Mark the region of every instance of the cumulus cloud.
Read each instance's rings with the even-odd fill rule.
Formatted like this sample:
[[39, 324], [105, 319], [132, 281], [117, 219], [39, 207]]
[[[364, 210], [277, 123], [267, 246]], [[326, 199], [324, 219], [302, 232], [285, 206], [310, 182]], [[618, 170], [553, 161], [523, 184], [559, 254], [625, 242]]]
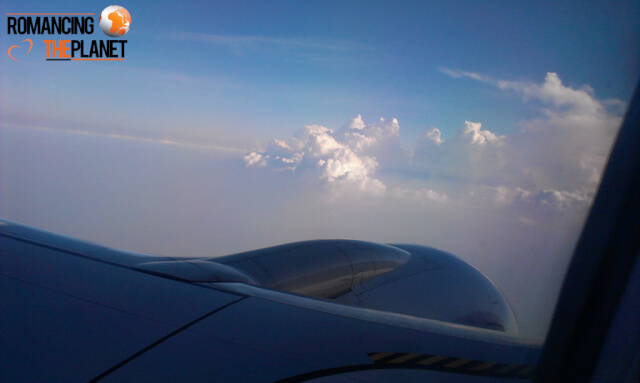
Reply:
[[[574, 208], [587, 206], [600, 178], [612, 142], [622, 119], [623, 102], [618, 100], [599, 100], [590, 86], [586, 85], [576, 88], [563, 84], [557, 73], [547, 73], [542, 83], [501, 80], [489, 83], [508, 94], [521, 97], [523, 101], [534, 105], [540, 112], [538, 117], [521, 122], [521, 131], [505, 136], [488, 130], [478, 123], [466, 121], [455, 138], [441, 144], [438, 152], [426, 145], [416, 146], [413, 163], [416, 168], [420, 168], [419, 158], [423, 159], [423, 167], [442, 176], [457, 176], [472, 180], [470, 188], [505, 186], [511, 190], [522, 188], [539, 195], [538, 205], [554, 206], [559, 209]], [[481, 75], [482, 79], [460, 75], [455, 78], [465, 77], [485, 82], [488, 77]], [[435, 162], [436, 166], [424, 167], [424, 163]], [[470, 174], [464, 169], [474, 169]]]
[[590, 114], [599, 112], [602, 108], [602, 104], [594, 98], [594, 91], [590, 86], [586, 85], [579, 89], [575, 89], [563, 85], [559, 77], [556, 73], [549, 72], [546, 75], [544, 83], [540, 85], [533, 83], [517, 82], [502, 80], [497, 82], [498, 87], [503, 90], [510, 90], [522, 95], [525, 99], [534, 98], [549, 102], [557, 106], [568, 106]]
[[398, 136], [399, 128], [397, 120], [393, 119], [389, 124], [383, 118], [376, 124], [368, 126], [363, 122], [361, 116], [355, 118], [338, 134], [331, 129], [320, 125], [308, 125], [301, 129], [289, 141], [274, 140], [270, 142], [264, 152], [251, 152], [245, 155], [244, 162], [247, 167], [261, 167], [268, 166], [274, 169], [285, 169], [297, 172], [314, 171], [319, 180], [340, 189], [353, 188], [358, 191], [380, 194], [384, 193], [386, 186], [373, 176], [379, 164], [376, 158], [365, 153], [382, 144], [387, 140]]
[[462, 137], [469, 139], [472, 145], [478, 145], [483, 146], [487, 144], [497, 146], [501, 146], [504, 144], [505, 136], [499, 136], [493, 133], [488, 130], [481, 130], [482, 124], [478, 122], [473, 122], [465, 121], [464, 126], [461, 132]]
[[546, 189], [537, 193], [533, 198], [536, 201], [538, 201], [545, 205], [551, 205], [560, 209], [565, 209], [577, 205], [584, 207], [588, 206], [592, 202], [593, 193], [584, 193], [567, 191], [557, 190], [546, 190]]
[[512, 189], [503, 185], [495, 186], [488, 186], [480, 185], [469, 192], [469, 196], [472, 201], [476, 201], [476, 203], [485, 203], [489, 202], [501, 205], [506, 205], [511, 204], [518, 199], [527, 198], [531, 193], [520, 188]]
[[422, 130], [416, 139], [412, 153], [410, 155], [411, 163], [414, 168], [419, 167], [423, 170], [427, 171], [430, 168], [434, 168], [442, 157], [444, 140], [442, 138], [441, 131], [435, 127], [429, 127]]
[[400, 129], [400, 127], [397, 119], [386, 120], [381, 117], [378, 122], [373, 124], [367, 125], [363, 122], [361, 114], [349, 121], [344, 128], [340, 130], [339, 134], [343, 139], [345, 143], [355, 151], [359, 153], [372, 152], [379, 152], [382, 146], [397, 145]]
[[455, 78], [466, 78], [491, 84], [502, 91], [522, 98], [524, 102], [535, 103], [540, 112], [538, 117], [521, 123], [521, 131], [507, 135], [501, 134], [477, 121], [463, 121], [457, 131], [445, 140], [439, 127], [427, 127], [419, 134], [411, 151], [403, 149], [400, 144], [400, 122], [396, 119], [383, 119], [368, 123], [358, 114], [337, 130], [318, 125], [307, 125], [287, 140], [272, 140], [264, 150], [246, 154], [244, 160], [247, 167], [290, 171], [294, 174], [313, 174], [318, 182], [334, 190], [361, 192], [411, 202], [423, 207], [446, 204], [450, 206], [493, 206], [498, 209], [510, 209], [520, 222], [530, 222], [540, 217], [537, 210], [562, 212], [567, 210], [586, 211], [591, 202], [611, 144], [621, 120], [620, 112], [611, 112], [618, 101], [597, 99], [594, 90], [586, 85], [577, 89], [564, 85], [557, 74], [548, 72], [542, 83], [509, 81], [493, 81], [486, 75], [439, 67], [440, 72]]
[[597, 99], [592, 88], [586, 85], [578, 89], [563, 85], [557, 74], [547, 73], [544, 82], [540, 84], [500, 81], [498, 87], [521, 96], [528, 102], [537, 102], [541, 104], [541, 117], [522, 123], [522, 132], [510, 139], [512, 163], [512, 167], [521, 169], [529, 185], [550, 190], [568, 190], [581, 193], [588, 189], [595, 189], [606, 161], [611, 144], [622, 121], [621, 110], [609, 111], [604, 102]]
[[417, 138], [411, 158], [411, 170], [427, 173], [433, 177], [449, 179], [469, 180], [473, 178], [477, 180], [493, 176], [503, 168], [505, 163], [503, 146], [506, 146], [507, 138], [484, 128], [480, 122], [465, 121], [452, 138], [444, 140], [439, 129], [432, 127], [423, 130]]
[[263, 158], [262, 154], [256, 152], [252, 152], [247, 154], [244, 156], [244, 161], [247, 166], [255, 166], [262, 167], [266, 165], [266, 160], [264, 159]]
[[429, 128], [425, 128], [418, 137], [417, 142], [419, 144], [425, 143], [430, 144], [439, 145], [443, 143], [441, 136], [441, 131], [433, 126]]

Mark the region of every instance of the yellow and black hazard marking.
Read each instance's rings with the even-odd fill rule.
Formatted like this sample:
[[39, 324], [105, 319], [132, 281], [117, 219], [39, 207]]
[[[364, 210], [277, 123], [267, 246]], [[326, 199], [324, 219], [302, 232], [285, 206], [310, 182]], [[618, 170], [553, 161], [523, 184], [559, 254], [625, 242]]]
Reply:
[[535, 372], [535, 366], [506, 364], [502, 363], [459, 358], [440, 355], [409, 353], [378, 352], [367, 354], [373, 363], [331, 367], [307, 372], [279, 380], [275, 383], [297, 383], [324, 377], [362, 371], [389, 369], [422, 369], [470, 375], [518, 379], [531, 379]]
[[522, 379], [531, 379], [535, 371], [535, 366], [509, 364], [468, 359], [459, 358], [439, 355], [408, 353], [400, 353], [384, 352], [382, 353], [367, 353], [375, 366], [381, 368], [402, 368], [425, 369], [440, 371], [445, 371], [462, 374]]

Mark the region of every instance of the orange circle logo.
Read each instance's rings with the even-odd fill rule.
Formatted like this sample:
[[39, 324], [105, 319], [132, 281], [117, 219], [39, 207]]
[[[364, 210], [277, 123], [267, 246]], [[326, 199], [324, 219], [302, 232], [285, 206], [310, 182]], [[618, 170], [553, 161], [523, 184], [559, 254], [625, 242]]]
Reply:
[[99, 24], [102, 31], [107, 35], [111, 37], [122, 37], [128, 32], [131, 24], [131, 17], [129, 13], [125, 8], [118, 5], [111, 5], [104, 9], [101, 14], [99, 20]]

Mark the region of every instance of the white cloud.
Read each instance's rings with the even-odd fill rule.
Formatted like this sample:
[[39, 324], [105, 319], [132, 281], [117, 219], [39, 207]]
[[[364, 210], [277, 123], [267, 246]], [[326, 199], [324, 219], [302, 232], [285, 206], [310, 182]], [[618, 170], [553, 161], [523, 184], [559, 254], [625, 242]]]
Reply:
[[564, 209], [578, 205], [586, 208], [592, 201], [592, 193], [584, 193], [559, 190], [547, 190], [545, 189], [532, 196], [533, 200], [544, 205], [550, 205], [559, 209]]
[[367, 125], [363, 121], [360, 114], [342, 128], [338, 133], [338, 137], [356, 152], [377, 155], [382, 151], [390, 147], [399, 148], [398, 136], [399, 138], [400, 127], [397, 119], [386, 120], [382, 117], [375, 123]]
[[437, 166], [437, 163], [441, 161], [443, 153], [443, 148], [447, 145], [441, 145], [445, 142], [441, 137], [441, 131], [434, 127], [424, 128], [415, 141], [413, 151], [410, 156], [411, 161], [413, 168], [419, 168], [423, 170], [433, 170], [433, 168]]
[[464, 138], [470, 139], [471, 145], [478, 145], [483, 146], [487, 144], [497, 146], [501, 146], [504, 144], [505, 136], [499, 136], [493, 133], [488, 130], [481, 130], [482, 124], [478, 122], [473, 122], [465, 121], [464, 126], [461, 133]]
[[466, 78], [470, 78], [478, 81], [489, 82], [492, 80], [487, 76], [481, 75], [477, 73], [464, 71], [457, 69], [451, 69], [444, 67], [438, 67], [438, 70], [442, 73], [456, 79]]
[[456, 179], [472, 179], [481, 180], [498, 173], [503, 168], [506, 161], [504, 157], [504, 148], [507, 144], [507, 138], [482, 127], [480, 122], [465, 121], [461, 128], [451, 139], [443, 140], [440, 131], [436, 128], [427, 128], [418, 136], [411, 159], [411, 169], [427, 172], [434, 177]]
[[494, 187], [488, 186], [479, 186], [473, 189], [469, 194], [470, 200], [485, 203], [495, 203], [496, 205], [507, 206], [511, 205], [513, 209], [522, 212], [528, 210], [546, 207], [561, 211], [570, 208], [586, 209], [592, 201], [593, 197], [593, 192], [581, 191], [572, 191], [549, 189], [545, 189], [532, 192], [519, 187], [512, 188], [502, 185]]
[[250, 152], [244, 156], [244, 161], [247, 166], [255, 166], [262, 167], [266, 165], [266, 161], [265, 160], [261, 154], [256, 152]]
[[591, 87], [585, 85], [579, 89], [564, 86], [556, 73], [548, 73], [542, 85], [519, 82], [500, 82], [498, 87], [523, 96], [526, 101], [540, 103], [542, 107], [542, 117], [521, 123], [524, 131], [510, 138], [512, 166], [522, 168], [531, 184], [542, 190], [578, 190], [594, 189], [599, 181], [611, 144], [622, 121], [620, 110], [608, 111], [603, 102], [597, 99]]
[[[505, 81], [488, 81], [489, 77], [474, 73], [440, 68], [441, 72], [456, 78], [464, 77], [490, 83], [503, 91], [520, 96], [527, 102], [536, 103], [540, 111], [539, 117], [523, 122], [521, 132], [503, 135], [477, 121], [464, 121], [457, 133], [447, 140], [443, 139], [441, 131], [435, 127], [426, 128], [419, 134], [411, 154], [401, 148], [399, 143], [400, 127], [398, 119], [381, 119], [368, 125], [359, 114], [337, 131], [318, 125], [307, 125], [287, 141], [272, 140], [264, 151], [246, 154], [245, 161], [246, 166], [293, 170], [297, 174], [311, 171], [319, 181], [332, 190], [350, 194], [362, 192], [419, 203], [422, 207], [435, 203], [470, 207], [481, 206], [512, 210], [521, 222], [539, 219], [538, 208], [561, 212], [570, 209], [585, 211], [590, 204], [611, 144], [621, 120], [620, 116], [611, 112], [588, 85], [577, 89], [563, 85], [557, 73], [548, 73], [542, 83]], [[383, 168], [393, 177], [384, 180], [379, 174]], [[422, 183], [412, 184], [412, 179], [422, 179]], [[608, 104], [618, 105], [609, 99]]]
[[505, 81], [498, 81], [497, 84], [500, 89], [513, 91], [521, 95], [527, 99], [531, 98], [538, 99], [549, 102], [556, 106], [568, 106], [590, 114], [601, 112], [602, 108], [602, 104], [594, 98], [592, 87], [586, 85], [579, 89], [575, 89], [563, 85], [559, 77], [556, 73], [550, 72], [546, 74], [544, 83], [540, 85], [532, 83]]
[[439, 145], [443, 143], [441, 136], [441, 131], [434, 127], [429, 127], [431, 128], [426, 128], [422, 131], [418, 137], [417, 142], [420, 143], [426, 142], [436, 144], [434, 145]]
[[234, 35], [223, 35], [204, 33], [197, 33], [181, 31], [175, 32], [174, 30], [167, 38], [184, 41], [207, 43], [224, 46], [236, 47], [253, 47], [262, 46], [287, 50], [298, 49], [328, 51], [351, 51], [355, 49], [362, 49], [366, 47], [363, 44], [348, 40], [334, 39], [308, 38], [288, 38], [268, 36]]
[[[534, 193], [555, 190], [565, 197], [570, 193], [583, 197], [569, 198], [576, 201], [585, 201], [585, 191], [594, 190], [598, 183], [613, 140], [622, 120], [623, 102], [615, 99], [599, 100], [591, 86], [585, 85], [578, 88], [564, 85], [557, 73], [547, 73], [542, 83], [522, 81], [489, 81], [486, 75], [471, 76], [464, 74], [469, 72], [438, 69], [442, 72], [456, 78], [469, 78], [488, 83], [509, 94], [520, 96], [524, 101], [538, 108], [540, 112], [538, 117], [521, 122], [522, 131], [505, 136], [485, 128], [478, 122], [467, 122], [454, 138], [442, 143], [436, 150], [423, 133], [414, 149], [413, 167], [439, 177], [454, 177], [466, 180], [474, 186], [484, 185], [494, 187], [501, 185], [513, 189], [521, 187]], [[550, 202], [551, 194], [547, 193], [547, 198], [539, 198], [538, 203], [560, 208], [575, 207], [577, 203], [564, 203], [562, 198], [554, 199], [560, 202]]]
[[350, 120], [348, 124], [347, 125], [347, 129], [354, 130], [363, 130], [366, 126], [366, 125], [362, 119], [362, 117], [359, 113], [358, 116]]
[[263, 153], [251, 152], [245, 156], [245, 163], [247, 167], [255, 166], [260, 167], [268, 165], [273, 169], [284, 168], [294, 171], [313, 169], [320, 181], [325, 182], [336, 190], [342, 192], [352, 188], [357, 191], [368, 192], [378, 195], [385, 192], [386, 186], [373, 176], [379, 164], [375, 157], [363, 154], [369, 149], [382, 143], [389, 137], [397, 137], [399, 130], [398, 122], [394, 118], [389, 124], [382, 118], [378, 124], [367, 126], [359, 114], [337, 135], [332, 129], [319, 125], [308, 125], [300, 130], [288, 141], [272, 140]]

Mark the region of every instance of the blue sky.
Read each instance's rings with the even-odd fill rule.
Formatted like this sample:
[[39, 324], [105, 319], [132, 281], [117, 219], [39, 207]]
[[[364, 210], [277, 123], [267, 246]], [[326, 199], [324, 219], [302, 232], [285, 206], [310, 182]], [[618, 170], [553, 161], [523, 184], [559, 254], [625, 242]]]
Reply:
[[[50, 63], [42, 61], [44, 44], [36, 42], [35, 52], [21, 65], [2, 57], [3, 114], [7, 120], [19, 120], [20, 112], [61, 125], [76, 121], [84, 127], [95, 117], [104, 118], [103, 110], [120, 109], [123, 124], [135, 125], [143, 133], [160, 130], [165, 134], [217, 140], [204, 132], [228, 125], [241, 137], [228, 137], [222, 131], [220, 140], [238, 145], [248, 138], [264, 139], [288, 133], [308, 124], [318, 123], [336, 128], [358, 113], [371, 119], [397, 117], [403, 125], [402, 141], [409, 144], [425, 126], [436, 126], [449, 137], [467, 120], [481, 120], [500, 133], [514, 132], [523, 118], [532, 115], [531, 107], [478, 84], [456, 81], [438, 71], [440, 67], [476, 72], [496, 79], [542, 81], [546, 72], [557, 72], [566, 84], [578, 87], [588, 83], [600, 98], [627, 99], [635, 84], [638, 44], [638, 2], [543, 2], [516, 4], [512, 2], [404, 2], [286, 2], [184, 2], [180, 4], [131, 1], [124, 5], [133, 17], [125, 63]], [[100, 12], [105, 4], [94, 2], [3, 2], [5, 11], [51, 11]], [[50, 118], [54, 108], [77, 109], [74, 117], [69, 109], [54, 119]], [[18, 37], [3, 35], [4, 45], [18, 43]], [[103, 38], [99, 29], [90, 38]]]
[[[129, 1], [122, 4], [132, 16], [125, 62], [46, 62], [42, 36], [33, 37], [34, 49], [18, 63], [0, 54], [0, 217], [133, 251], [176, 256], [214, 256], [305, 239], [340, 238], [424, 244], [450, 251], [482, 269], [501, 287], [512, 304], [526, 336], [543, 336], [573, 247], [596, 190], [604, 164], [638, 76], [640, 44], [640, 3], [631, 1], [445, 2], [354, 1], [158, 2]], [[1, 1], [3, 12], [101, 12], [109, 3], [78, 1]], [[5, 51], [26, 37], [6, 34], [7, 17], [3, 14], [1, 45]], [[107, 38], [97, 27], [87, 39]]]

